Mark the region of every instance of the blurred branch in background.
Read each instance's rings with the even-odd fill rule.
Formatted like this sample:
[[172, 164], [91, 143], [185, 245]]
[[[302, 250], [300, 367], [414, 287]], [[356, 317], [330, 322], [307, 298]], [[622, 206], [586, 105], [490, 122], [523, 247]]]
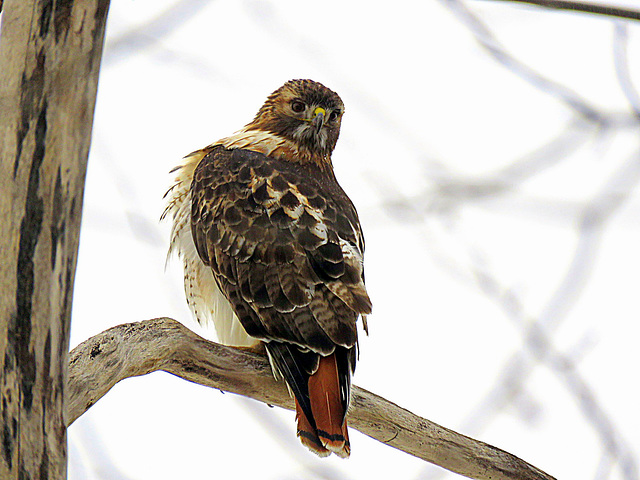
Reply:
[[[284, 383], [275, 381], [267, 358], [245, 349], [228, 347], [207, 341], [172, 319], [162, 318], [136, 323], [119, 325], [88, 339], [71, 352], [69, 366], [69, 400], [67, 404], [67, 423], [71, 423], [103, 396], [120, 380], [162, 370], [192, 382], [246, 396], [268, 404], [293, 410], [293, 401]], [[378, 396], [358, 387], [354, 387], [348, 417], [350, 425], [368, 436], [395, 448], [459, 474], [476, 480], [555, 480], [551, 476], [507, 452], [449, 430], [414, 414]]]
[[628, 28], [626, 24], [622, 22], [616, 22], [614, 33], [613, 55], [616, 75], [621, 88], [627, 100], [635, 114], [639, 122], [640, 120], [640, 96], [632, 82], [629, 70], [629, 61], [627, 49], [628, 47]]
[[458, 17], [474, 36], [476, 40], [487, 52], [493, 58], [513, 73], [541, 91], [551, 95], [589, 120], [605, 125], [614, 125], [623, 124], [628, 126], [634, 124], [634, 119], [629, 120], [627, 114], [604, 114], [586, 100], [567, 87], [544, 76], [510, 53], [498, 40], [489, 27], [460, 0], [440, 0]]
[[570, 11], [601, 15], [633, 20], [640, 20], [640, 10], [629, 9], [625, 8], [599, 4], [590, 2], [585, 2], [566, 0], [492, 0], [495, 1], [503, 1], [533, 5], [551, 9]]
[[174, 31], [202, 12], [205, 7], [211, 4], [213, 0], [182, 0], [161, 11], [141, 25], [136, 26], [110, 39], [108, 46], [109, 55], [107, 59], [111, 61], [136, 55], [142, 51], [161, 42], [168, 37]]
[[[562, 352], [554, 345], [553, 333], [579, 300], [589, 281], [594, 265], [599, 258], [601, 241], [613, 216], [628, 202], [640, 182], [640, 153], [637, 149], [611, 174], [603, 175], [600, 191], [564, 212], [564, 220], [577, 226], [577, 243], [566, 271], [538, 316], [533, 319], [526, 314], [533, 306], [524, 304], [512, 288], [500, 280], [500, 275], [491, 269], [490, 253], [466, 238], [467, 255], [450, 256], [444, 244], [437, 248], [432, 236], [425, 237], [430, 252], [438, 264], [458, 279], [473, 284], [498, 305], [520, 329], [526, 349], [511, 355], [498, 372], [496, 384], [461, 425], [463, 431], [476, 434], [491, 423], [498, 413], [510, 405], [525, 400], [525, 383], [540, 363], [555, 374], [573, 398], [586, 421], [596, 433], [603, 452], [595, 474], [596, 479], [609, 478], [615, 465], [620, 467], [621, 479], [637, 480], [639, 472], [634, 452], [589, 384], [577, 369], [578, 358], [575, 352]], [[460, 0], [441, 0], [467, 27], [490, 56], [517, 76], [575, 111], [577, 117], [554, 138], [527, 155], [511, 162], [500, 170], [468, 178], [462, 177], [442, 163], [431, 160], [426, 182], [432, 186], [417, 196], [406, 197], [399, 186], [390, 185], [387, 179], [372, 178], [374, 185], [380, 191], [390, 218], [424, 223], [425, 232], [429, 230], [429, 222], [442, 224], [451, 231], [457, 223], [460, 210], [470, 203], [511, 194], [521, 198], [527, 195], [517, 190], [520, 184], [561, 163], [576, 149], [585, 145], [590, 138], [617, 134], [640, 125], [640, 97], [630, 78], [627, 52], [628, 26], [622, 22], [614, 23], [613, 57], [617, 79], [632, 112], [608, 112], [592, 104], [569, 88], [545, 77], [511, 54], [499, 42], [488, 26]], [[640, 11], [625, 10], [575, 2], [531, 2], [526, 3], [558, 8], [573, 8], [584, 12], [640, 19]], [[417, 478], [434, 478], [442, 476], [442, 472], [425, 470]], [[450, 240], [461, 237], [463, 233], [452, 231]]]

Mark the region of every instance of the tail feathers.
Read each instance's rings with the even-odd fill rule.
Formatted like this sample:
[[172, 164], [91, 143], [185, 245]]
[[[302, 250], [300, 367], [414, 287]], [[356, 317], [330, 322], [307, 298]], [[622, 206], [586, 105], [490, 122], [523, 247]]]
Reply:
[[331, 451], [324, 447], [317, 434], [316, 430], [310, 422], [296, 398], [295, 402], [296, 406], [297, 436], [300, 438], [301, 443], [314, 453], [321, 457], [325, 457], [330, 455]]
[[355, 346], [348, 350], [337, 346], [334, 353], [325, 357], [312, 351], [302, 351], [295, 345], [277, 342], [270, 342], [265, 344], [270, 360], [276, 369], [285, 379], [295, 397], [297, 433], [302, 443], [313, 452], [322, 457], [330, 455], [332, 452], [343, 458], [349, 457], [350, 447], [345, 414], [349, 404], [351, 374], [355, 363]]
[[[335, 355], [321, 357], [317, 371], [308, 380], [309, 396], [315, 429], [314, 430], [310, 421], [303, 415], [298, 417], [298, 432], [303, 444], [320, 455], [325, 452], [333, 452], [343, 458], [349, 457], [350, 447], [345, 416], [345, 407], [341, 398], [339, 378]], [[322, 453], [318, 452], [305, 443], [305, 438], [310, 442], [319, 441]]]

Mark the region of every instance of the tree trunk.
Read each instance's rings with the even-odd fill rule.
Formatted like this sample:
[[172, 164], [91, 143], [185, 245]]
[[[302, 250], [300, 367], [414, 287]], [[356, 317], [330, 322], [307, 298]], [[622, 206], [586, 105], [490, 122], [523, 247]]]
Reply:
[[0, 189], [0, 286], [0, 317], [1, 419], [0, 476], [3, 480], [22, 479], [61, 479], [66, 477], [66, 422], [64, 417], [67, 376], [70, 316], [87, 158], [89, 149], [108, 0], [7, 0], [4, 4], [0, 34], [0, 177], [3, 183]]

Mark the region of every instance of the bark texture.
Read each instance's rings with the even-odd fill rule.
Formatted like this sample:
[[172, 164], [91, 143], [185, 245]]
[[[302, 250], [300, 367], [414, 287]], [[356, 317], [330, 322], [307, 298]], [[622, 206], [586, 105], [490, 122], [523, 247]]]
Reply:
[[89, 149], [108, 0], [8, 0], [3, 6], [0, 40], [0, 177], [3, 183], [0, 189], [0, 250], [2, 257], [0, 264], [0, 394], [2, 402], [0, 421], [0, 476], [3, 480], [56, 479], [66, 478], [66, 422], [63, 416], [67, 381], [69, 330], [73, 285], [77, 254], [86, 164]]
[[[205, 340], [174, 320], [165, 317], [142, 322], [119, 325], [103, 332], [82, 343], [71, 352], [67, 418], [70, 424], [81, 415], [122, 379], [162, 370], [192, 382], [253, 398], [268, 404], [290, 409], [295, 407], [284, 383], [275, 381], [265, 356], [243, 349], [224, 346]], [[554, 480], [551, 476], [513, 455], [492, 446], [457, 433], [418, 416], [370, 392], [354, 385], [348, 419], [350, 426], [381, 442], [461, 475], [478, 480]]]

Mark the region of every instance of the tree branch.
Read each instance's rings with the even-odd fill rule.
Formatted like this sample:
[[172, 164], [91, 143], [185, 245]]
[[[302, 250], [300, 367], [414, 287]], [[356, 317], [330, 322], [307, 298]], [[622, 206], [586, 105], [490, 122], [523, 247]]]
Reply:
[[[195, 383], [238, 394], [287, 409], [293, 409], [293, 402], [283, 382], [274, 380], [268, 361], [262, 355], [243, 349], [224, 346], [205, 340], [176, 321], [168, 318], [160, 318], [141, 322], [119, 325], [86, 340], [71, 352], [70, 359], [67, 411], [67, 423], [72, 423], [122, 379], [162, 370]], [[420, 417], [370, 392], [354, 386], [351, 405], [348, 416], [350, 426], [379, 441], [458, 474], [479, 480], [555, 480], [551, 476], [520, 459], [502, 450], [452, 431]]]
[[579, 1], [565, 0], [501, 0], [519, 3], [523, 3], [551, 9], [575, 11], [580, 12], [608, 16], [625, 19], [634, 20], [640, 20], [640, 11], [621, 7], [617, 7], [606, 5], [600, 5], [595, 3]]

